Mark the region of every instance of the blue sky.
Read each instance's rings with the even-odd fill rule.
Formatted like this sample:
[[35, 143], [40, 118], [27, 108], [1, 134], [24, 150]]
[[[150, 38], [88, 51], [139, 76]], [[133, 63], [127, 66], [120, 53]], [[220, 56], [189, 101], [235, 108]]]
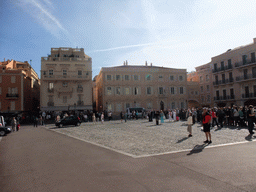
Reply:
[[210, 62], [210, 58], [233, 48], [251, 43], [256, 35], [256, 3], [252, 0], [133, 0], [96, 0], [92, 1], [86, 0], [16, 0], [12, 1], [1, 1], [0, 26], [0, 61], [7, 59], [13, 59], [19, 61], [32, 61], [32, 66], [40, 76], [41, 58], [50, 54], [51, 47], [72, 47], [84, 48], [86, 54], [92, 57], [93, 76], [98, 74], [101, 67], [105, 67], [122, 65], [126, 59], [129, 64], [138, 65], [145, 64], [145, 61], [154, 65], [175, 68], [186, 68], [188, 72], [195, 70], [195, 67]]

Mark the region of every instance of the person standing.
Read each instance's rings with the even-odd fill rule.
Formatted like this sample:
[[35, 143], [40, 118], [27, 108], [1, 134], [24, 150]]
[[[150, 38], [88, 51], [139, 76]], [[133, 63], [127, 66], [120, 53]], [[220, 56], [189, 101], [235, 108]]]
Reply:
[[187, 130], [189, 133], [188, 137], [192, 137], [192, 130], [193, 120], [192, 113], [189, 113], [189, 116], [187, 120], [188, 124]]
[[161, 124], [164, 123], [164, 114], [162, 110], [161, 110], [160, 114]]
[[104, 121], [104, 112], [102, 112], [101, 117], [101, 122], [103, 125]]
[[12, 125], [12, 130], [13, 132], [16, 131], [17, 122], [14, 116], [11, 123]]
[[[214, 109], [213, 108], [211, 113], [212, 117], [212, 126], [213, 128], [216, 124], [218, 128], [218, 125], [216, 113]], [[214, 123], [215, 123], [215, 124], [214, 125]]]
[[93, 113], [92, 120], [95, 125], [96, 123], [96, 118], [95, 113]]
[[172, 116], [172, 112], [169, 108], [169, 122], [172, 122], [173, 121]]
[[38, 117], [36, 116], [34, 116], [34, 127], [37, 127], [38, 123]]
[[203, 131], [205, 132], [206, 140], [205, 139], [204, 143], [208, 143], [208, 144], [212, 143], [211, 139], [210, 126], [211, 117], [207, 111], [207, 109], [204, 109], [203, 115], [203, 119], [202, 124], [203, 122]]
[[172, 112], [173, 121], [176, 121], [176, 111], [175, 108]]
[[121, 110], [120, 116], [121, 120], [121, 124], [123, 121], [124, 115], [122, 111]]
[[253, 131], [254, 127], [254, 121], [253, 123], [254, 119], [254, 115], [255, 117], [254, 110], [254, 109], [252, 105], [251, 106], [250, 104], [249, 109], [247, 112], [248, 126], [248, 130], [251, 135], [255, 133]]

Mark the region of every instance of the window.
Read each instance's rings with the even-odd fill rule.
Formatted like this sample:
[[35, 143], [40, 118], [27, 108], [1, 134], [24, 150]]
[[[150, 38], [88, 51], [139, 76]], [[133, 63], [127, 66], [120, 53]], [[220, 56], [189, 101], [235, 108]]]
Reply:
[[116, 93], [117, 95], [121, 95], [121, 88], [119, 87], [116, 88]]
[[54, 87], [54, 83], [52, 82], [51, 81], [48, 85], [48, 89], [49, 91], [53, 91]]
[[0, 83], [2, 83], [2, 76], [0, 76]]
[[125, 95], [129, 95], [130, 93], [130, 88], [126, 87], [125, 90]]
[[17, 87], [13, 88], [15, 87], [8, 87], [8, 94], [13, 95], [14, 94], [18, 94], [18, 88]]
[[53, 70], [49, 70], [49, 75], [53, 75]]
[[207, 101], [209, 104], [210, 100], [210, 95], [207, 95]]
[[184, 90], [183, 87], [180, 87], [180, 94], [184, 94]]
[[204, 102], [204, 96], [202, 96], [201, 99], [202, 102]]
[[159, 93], [160, 95], [164, 94], [164, 90], [163, 87], [159, 87]]
[[179, 76], [179, 81], [183, 81], [183, 76]]
[[107, 87], [107, 95], [111, 95], [112, 91], [111, 87]]
[[209, 81], [209, 75], [206, 75], [206, 81]]
[[161, 75], [159, 75], [159, 80], [163, 80], [163, 76]]
[[130, 78], [130, 76], [129, 75], [125, 75], [125, 80], [129, 80]]
[[172, 109], [175, 109], [175, 102], [172, 102], [171, 107], [172, 105]]
[[221, 64], [221, 70], [224, 70], [224, 61], [222, 61]]
[[211, 91], [210, 90], [210, 86], [208, 84], [207, 86], [207, 92]]
[[10, 104], [11, 104], [10, 109], [11, 111], [15, 110], [15, 101], [11, 101]]
[[201, 75], [200, 77], [200, 82], [204, 81], [203, 80], [203, 77]]
[[171, 82], [172, 81], [174, 81], [174, 76], [172, 74], [170, 77]]
[[228, 67], [230, 70], [232, 66], [231, 65], [231, 59], [229, 59], [228, 62]]
[[81, 76], [82, 76], [82, 70], [78, 70], [78, 75]]
[[15, 83], [16, 81], [16, 77], [15, 76], [11, 76], [11, 83]]
[[117, 81], [121, 80], [121, 76], [120, 75], [116, 75], [116, 80], [119, 80]]
[[170, 87], [170, 92], [171, 94], [175, 94], [175, 88], [174, 87]]
[[111, 75], [107, 75], [107, 80], [111, 80]]
[[248, 63], [247, 62], [247, 55], [243, 55], [242, 58], [243, 65], [244, 64]]
[[202, 93], [203, 91], [203, 86], [200, 87], [201, 91]]
[[134, 80], [137, 81], [139, 80], [139, 76], [138, 75], [134, 75]]
[[139, 89], [140, 88], [136, 87], [134, 89], [134, 95], [138, 95], [139, 93]]
[[78, 84], [78, 88], [81, 89], [83, 88], [81, 84]]
[[147, 87], [147, 94], [150, 95], [152, 94], [151, 87]]
[[63, 82], [63, 87], [68, 87], [68, 83], [67, 82]]
[[147, 109], [152, 109], [152, 103], [147, 103]]
[[147, 76], [146, 74], [146, 79], [147, 81], [152, 80], [152, 77], [149, 73]]
[[67, 96], [63, 96], [63, 103], [67, 103]]
[[214, 71], [217, 71], [217, 63], [215, 63], [214, 66]]
[[66, 76], [67, 74], [67, 70], [63, 70], [63, 76]]
[[184, 102], [181, 102], [181, 108], [185, 108]]
[[251, 63], [255, 63], [255, 52], [254, 52], [252, 53], [251, 54]]
[[198, 91], [195, 91], [195, 95], [198, 95]]

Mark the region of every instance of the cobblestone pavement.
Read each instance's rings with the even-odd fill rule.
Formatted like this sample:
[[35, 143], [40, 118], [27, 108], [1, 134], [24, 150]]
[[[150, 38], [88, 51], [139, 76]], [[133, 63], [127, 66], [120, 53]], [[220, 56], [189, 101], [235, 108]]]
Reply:
[[[92, 123], [82, 123], [80, 127], [73, 126], [69, 126], [62, 128], [55, 127], [55, 125], [47, 125], [46, 128], [50, 130], [70, 136], [81, 140], [107, 148], [133, 157], [140, 157], [174, 152], [184, 150], [190, 150], [197, 147], [204, 147], [203, 142], [205, 139], [205, 134], [201, 130], [201, 126], [198, 124], [193, 125], [192, 130], [193, 137], [188, 137], [187, 126], [186, 121], [170, 122], [167, 119], [163, 124], [156, 126], [154, 122], [149, 122], [146, 120], [131, 120], [126, 123], [118, 121], [113, 121], [101, 123], [102, 122]], [[211, 131], [213, 143], [205, 147], [210, 147], [218, 145], [241, 142], [251, 141], [256, 140], [256, 136], [250, 136], [248, 132], [247, 128], [231, 127], [225, 127], [221, 128], [214, 127]]]

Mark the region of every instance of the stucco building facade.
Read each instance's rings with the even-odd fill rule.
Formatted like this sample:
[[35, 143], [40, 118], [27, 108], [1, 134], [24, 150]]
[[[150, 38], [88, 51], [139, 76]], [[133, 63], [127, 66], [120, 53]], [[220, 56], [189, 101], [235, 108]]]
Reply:
[[92, 110], [92, 58], [85, 54], [83, 48], [70, 48], [62, 47], [60, 48], [51, 48], [51, 54], [46, 57], [41, 57], [41, 90], [40, 95], [41, 101], [40, 105], [41, 111], [57, 111], [80, 110]]
[[146, 64], [144, 65], [128, 65], [126, 61], [125, 65], [114, 67], [103, 67], [98, 75], [96, 79], [96, 87], [97, 91], [96, 96], [96, 110], [101, 111], [106, 110], [111, 111], [116, 115], [130, 107], [142, 107], [148, 110], [163, 110], [181, 108], [187, 108], [187, 74], [186, 69], [178, 69], [154, 66]]

